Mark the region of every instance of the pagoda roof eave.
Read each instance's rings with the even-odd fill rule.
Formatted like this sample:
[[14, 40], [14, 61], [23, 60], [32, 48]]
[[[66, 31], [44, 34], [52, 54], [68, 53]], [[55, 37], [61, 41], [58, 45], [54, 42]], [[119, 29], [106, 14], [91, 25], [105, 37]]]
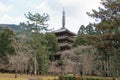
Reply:
[[66, 28], [63, 28], [53, 31], [53, 33], [58, 33], [65, 32], [66, 31], [75, 36], [76, 34], [70, 31]]

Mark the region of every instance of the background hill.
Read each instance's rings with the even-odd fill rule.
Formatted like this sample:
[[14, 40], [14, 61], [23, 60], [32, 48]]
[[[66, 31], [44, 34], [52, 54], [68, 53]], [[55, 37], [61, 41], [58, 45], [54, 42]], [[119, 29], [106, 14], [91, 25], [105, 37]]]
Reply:
[[18, 25], [14, 24], [0, 24], [0, 29], [2, 29], [7, 27], [12, 29], [16, 31], [20, 30], [22, 28]]

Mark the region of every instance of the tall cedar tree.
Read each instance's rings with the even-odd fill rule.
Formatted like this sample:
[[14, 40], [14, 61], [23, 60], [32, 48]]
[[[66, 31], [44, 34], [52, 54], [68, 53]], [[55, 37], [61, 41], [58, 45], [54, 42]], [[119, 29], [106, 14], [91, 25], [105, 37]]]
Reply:
[[[119, 76], [120, 74], [120, 62], [119, 64], [120, 58], [120, 36], [119, 38], [120, 34], [120, 0], [101, 0], [101, 4], [103, 5], [103, 8], [100, 8], [99, 6], [99, 11], [93, 10], [92, 9], [93, 13], [86, 13], [90, 16], [96, 19], [96, 21], [100, 21], [97, 23], [95, 23], [95, 29], [96, 34], [87, 34], [86, 37], [89, 42], [90, 43], [96, 47], [97, 47], [99, 54], [98, 54], [101, 59], [101, 65], [99, 65], [100, 67], [100, 71], [98, 72], [101, 72], [103, 76]], [[112, 69], [111, 67], [112, 65]], [[115, 54], [116, 53], [118, 54]]]
[[78, 35], [75, 40], [73, 44], [73, 47], [76, 47], [80, 45], [88, 45], [89, 44], [85, 37], [86, 34], [95, 34], [95, 32], [93, 28], [93, 26], [90, 22], [86, 27], [83, 25], [80, 26], [78, 33]]
[[60, 48], [58, 42], [56, 35], [53, 33], [47, 33], [45, 34], [45, 38], [47, 41], [47, 45], [46, 46], [48, 51], [52, 54], [56, 53]]
[[91, 43], [98, 47], [100, 49], [104, 49], [106, 51], [113, 52], [111, 53], [116, 53], [118, 48], [119, 48], [120, 44], [120, 36], [119, 38], [120, 34], [120, 1], [118, 0], [101, 0], [101, 4], [105, 7], [101, 8], [99, 6], [99, 11], [93, 10], [92, 9], [93, 13], [89, 13], [87, 12], [88, 15], [96, 19], [97, 20], [101, 21], [100, 22], [96, 24], [95, 28], [99, 31], [99, 33], [97, 36], [96, 34], [92, 35], [87, 35], [88, 40], [92, 42]]
[[26, 31], [26, 33], [30, 34], [31, 39], [31, 43], [30, 44], [33, 49], [33, 55], [35, 59], [34, 62], [34, 74], [38, 73], [36, 72], [43, 73], [44, 73], [44, 70], [46, 73], [47, 68], [48, 64], [47, 66], [48, 60], [48, 53], [47, 55], [48, 51], [46, 49], [47, 40], [45, 39], [45, 35], [41, 32], [49, 30], [47, 29], [48, 25], [46, 22], [49, 20], [49, 15], [44, 13], [43, 15], [42, 15], [38, 13], [33, 14], [29, 12], [26, 14], [25, 15], [28, 20], [27, 23], [20, 23], [20, 26], [22, 26], [23, 31]]
[[27, 23], [20, 23], [20, 25], [22, 29], [23, 33], [24, 32], [31, 37], [30, 42], [31, 47], [32, 45], [33, 51], [33, 55], [35, 59], [34, 64], [34, 71], [35, 75], [37, 71], [38, 72], [42, 74], [42, 73], [46, 73], [48, 68], [48, 61], [49, 53], [51, 53], [51, 54], [56, 52], [59, 48], [58, 49], [58, 44], [56, 36], [54, 34], [46, 33], [44, 35], [43, 31], [44, 32], [48, 31], [48, 26], [47, 22], [49, 19], [49, 15], [44, 13], [45, 14], [41, 15], [38, 13], [33, 14], [29, 12], [26, 14], [25, 15], [28, 20]]
[[72, 46], [75, 47], [79, 46], [80, 45], [84, 45], [86, 42], [84, 37], [85, 33], [85, 26], [83, 25], [81, 25], [78, 31], [78, 35], [75, 40]]

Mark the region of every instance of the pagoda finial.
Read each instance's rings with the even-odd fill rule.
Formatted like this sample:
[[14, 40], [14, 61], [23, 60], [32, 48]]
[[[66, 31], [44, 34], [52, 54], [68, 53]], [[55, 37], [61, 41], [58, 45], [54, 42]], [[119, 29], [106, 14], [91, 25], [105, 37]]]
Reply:
[[63, 7], [62, 19], [62, 28], [65, 28], [65, 12]]

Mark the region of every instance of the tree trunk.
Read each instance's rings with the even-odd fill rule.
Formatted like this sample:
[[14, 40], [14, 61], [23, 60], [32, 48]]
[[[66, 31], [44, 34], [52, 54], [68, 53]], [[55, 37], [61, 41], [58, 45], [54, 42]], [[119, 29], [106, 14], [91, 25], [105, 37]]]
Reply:
[[17, 78], [17, 69], [15, 69], [15, 78]]
[[34, 75], [36, 75], [37, 71], [37, 66], [36, 57], [36, 53], [35, 51], [35, 56], [34, 67]]

